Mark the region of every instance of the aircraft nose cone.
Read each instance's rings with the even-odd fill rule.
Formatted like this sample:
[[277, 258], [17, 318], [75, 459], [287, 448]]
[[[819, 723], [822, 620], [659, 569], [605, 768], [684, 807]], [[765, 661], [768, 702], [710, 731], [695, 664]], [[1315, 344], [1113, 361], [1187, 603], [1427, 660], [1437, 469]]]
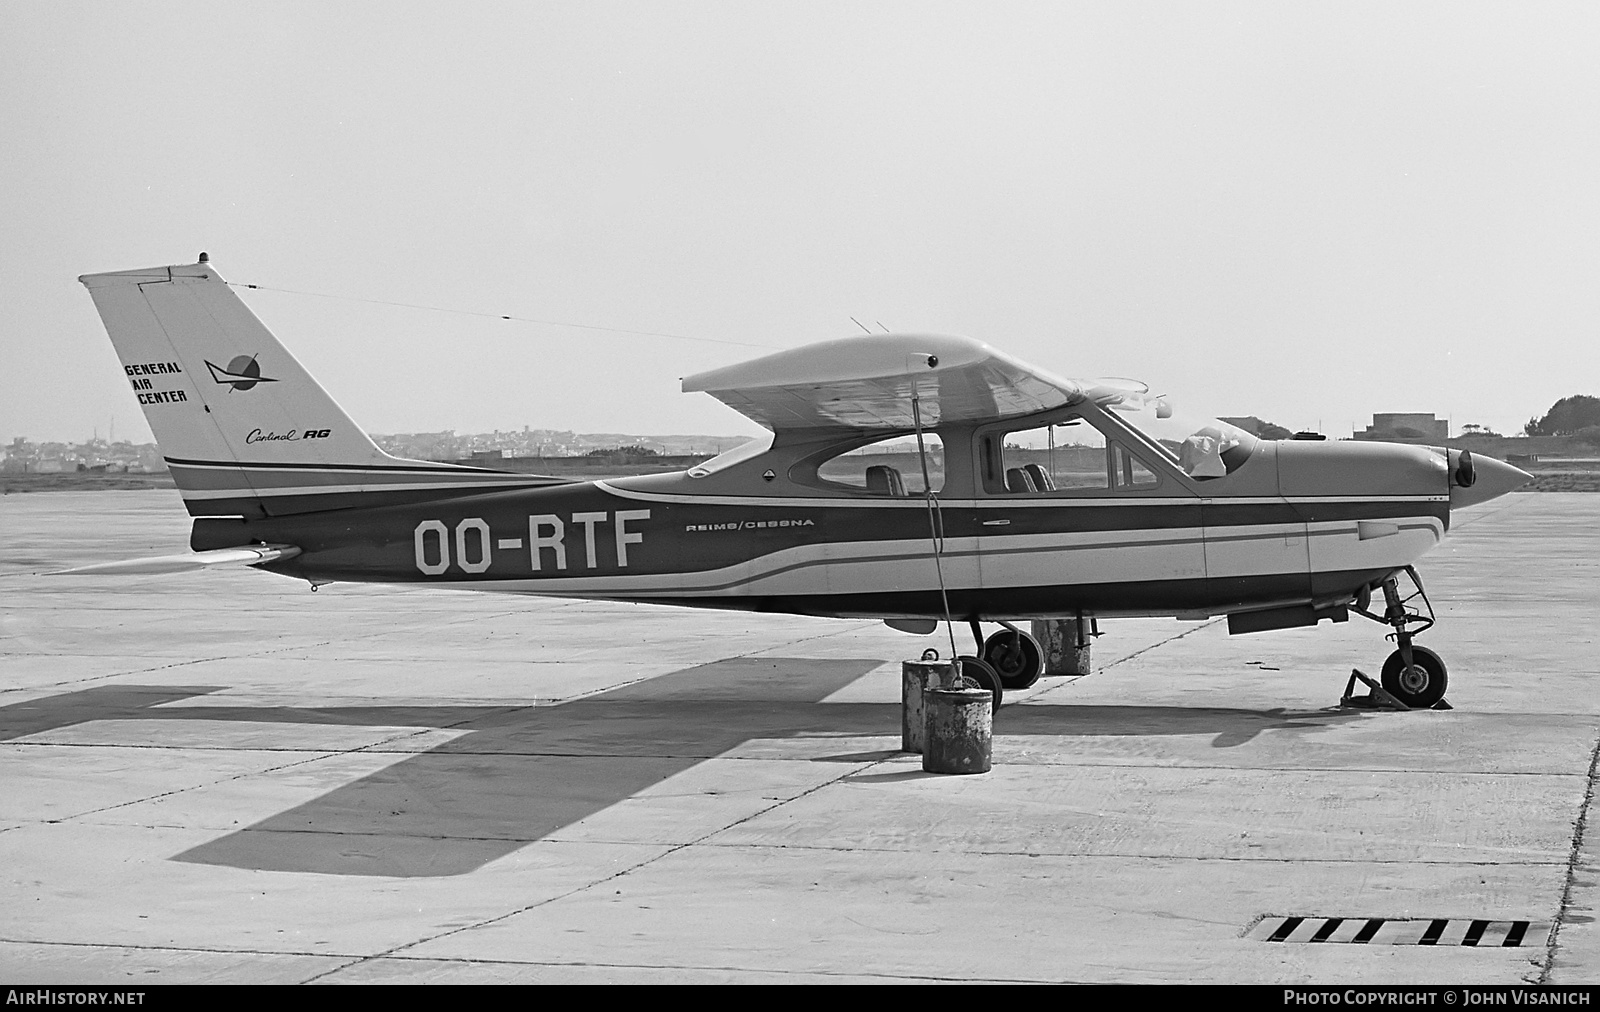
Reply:
[[1475, 479], [1472, 485], [1465, 487], [1454, 485], [1450, 488], [1450, 505], [1453, 510], [1489, 501], [1513, 490], [1532, 479], [1531, 475], [1514, 466], [1490, 457], [1473, 454], [1472, 461]]

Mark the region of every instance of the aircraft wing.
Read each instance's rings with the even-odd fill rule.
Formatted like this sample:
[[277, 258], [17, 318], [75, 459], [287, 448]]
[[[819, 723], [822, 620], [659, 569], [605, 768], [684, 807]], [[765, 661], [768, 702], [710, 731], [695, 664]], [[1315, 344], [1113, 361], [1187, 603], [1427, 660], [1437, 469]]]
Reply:
[[92, 565], [53, 572], [45, 575], [149, 575], [193, 571], [221, 565], [255, 565], [294, 557], [301, 553], [301, 549], [291, 545], [256, 545], [245, 547], [220, 549], [177, 555], [144, 558]]
[[900, 430], [913, 428], [911, 398], [915, 388], [925, 428], [956, 421], [987, 421], [1019, 416], [1079, 402], [1087, 395], [1082, 383], [1054, 376], [970, 338], [932, 335], [888, 334], [847, 338], [810, 345], [684, 378], [683, 392], [705, 391], [768, 429], [837, 428]]

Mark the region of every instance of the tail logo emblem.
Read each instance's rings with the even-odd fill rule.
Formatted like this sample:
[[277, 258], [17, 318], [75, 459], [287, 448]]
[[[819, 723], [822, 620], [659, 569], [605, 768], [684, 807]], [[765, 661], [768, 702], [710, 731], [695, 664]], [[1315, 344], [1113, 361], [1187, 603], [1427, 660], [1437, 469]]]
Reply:
[[214, 364], [209, 361], [205, 362], [215, 382], [224, 385], [229, 385], [235, 391], [248, 391], [259, 383], [277, 382], [276, 378], [262, 377], [260, 367], [255, 356], [240, 355], [233, 358], [225, 369]]

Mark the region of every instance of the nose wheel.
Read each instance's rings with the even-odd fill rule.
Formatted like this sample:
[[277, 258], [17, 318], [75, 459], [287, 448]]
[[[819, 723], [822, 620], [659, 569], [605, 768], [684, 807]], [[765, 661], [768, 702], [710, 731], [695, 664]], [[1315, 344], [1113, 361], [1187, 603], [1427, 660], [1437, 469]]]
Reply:
[[[1415, 645], [1412, 638], [1434, 625], [1435, 615], [1415, 569], [1409, 566], [1388, 576], [1378, 584], [1384, 596], [1385, 611], [1380, 615], [1370, 611], [1371, 588], [1366, 588], [1351, 608], [1359, 614], [1392, 627], [1394, 631], [1387, 636], [1398, 647], [1386, 660], [1381, 671], [1382, 690], [1409, 709], [1450, 708], [1444, 697], [1448, 682], [1447, 668], [1438, 654], [1427, 648]], [[1407, 575], [1415, 590], [1403, 596], [1397, 580], [1401, 571]], [[1419, 599], [1427, 610], [1425, 614], [1413, 608], [1410, 603]]]
[[1428, 648], [1412, 645], [1410, 649], [1411, 661], [1407, 661], [1401, 650], [1397, 649], [1385, 661], [1381, 674], [1381, 683], [1386, 691], [1412, 709], [1431, 708], [1443, 700], [1448, 681], [1446, 666], [1440, 657]]

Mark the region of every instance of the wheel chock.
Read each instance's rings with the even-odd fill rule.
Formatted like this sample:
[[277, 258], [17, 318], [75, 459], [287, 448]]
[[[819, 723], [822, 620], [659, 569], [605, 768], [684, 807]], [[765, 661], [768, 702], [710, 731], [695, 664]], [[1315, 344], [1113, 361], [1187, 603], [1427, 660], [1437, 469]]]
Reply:
[[[1387, 691], [1378, 683], [1357, 669], [1352, 669], [1351, 675], [1339, 704], [1341, 708], [1388, 709], [1406, 711], [1412, 709]], [[1352, 695], [1358, 679], [1370, 689], [1369, 695], [1357, 696]]]

